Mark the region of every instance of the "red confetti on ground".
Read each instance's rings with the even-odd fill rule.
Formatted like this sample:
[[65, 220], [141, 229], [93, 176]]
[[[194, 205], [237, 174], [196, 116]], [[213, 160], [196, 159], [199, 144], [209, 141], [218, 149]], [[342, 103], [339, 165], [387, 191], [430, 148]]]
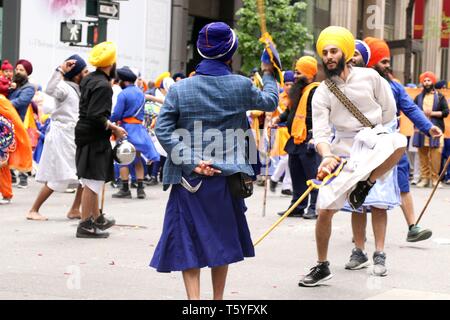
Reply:
[[231, 294], [239, 294], [239, 292], [231, 292]]
[[43, 256], [43, 254], [38, 254], [38, 256]]
[[115, 262], [113, 261], [108, 265], [115, 265]]
[[277, 288], [277, 286], [273, 286], [273, 288]]
[[64, 273], [64, 275], [72, 275], [72, 273]]

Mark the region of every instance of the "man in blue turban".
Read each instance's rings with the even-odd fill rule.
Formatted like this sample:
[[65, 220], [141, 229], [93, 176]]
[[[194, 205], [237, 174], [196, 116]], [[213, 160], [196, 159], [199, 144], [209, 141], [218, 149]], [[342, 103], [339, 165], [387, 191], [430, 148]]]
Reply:
[[355, 52], [353, 58], [352, 58], [350, 63], [354, 66], [359, 67], [366, 67], [368, 63], [370, 60], [371, 55], [371, 51], [369, 47], [364, 41], [360, 40], [356, 39], [358, 40], [355, 40]]
[[[256, 146], [246, 141], [252, 138], [246, 119], [246, 112], [251, 110], [274, 111], [278, 104], [278, 90], [271, 65], [262, 64], [264, 90], [257, 89], [247, 77], [232, 74], [230, 66], [231, 60], [238, 46], [238, 38], [233, 30], [225, 23], [215, 22], [207, 25], [200, 32], [197, 43], [198, 51], [203, 59], [197, 67], [195, 76], [176, 83], [169, 90], [158, 118], [155, 132], [160, 143], [168, 155], [164, 169], [163, 183], [166, 190], [172, 185], [171, 191], [166, 210], [162, 234], [150, 265], [159, 272], [182, 271], [187, 293], [189, 299], [200, 299], [200, 269], [206, 267], [212, 267], [213, 293], [216, 300], [222, 300], [229, 265], [255, 255], [246, 219], [244, 197], [240, 190], [251, 185], [251, 178], [254, 174], [251, 164], [255, 162]], [[209, 134], [214, 133], [213, 151]], [[248, 183], [242, 186], [241, 180]], [[246, 133], [238, 137], [239, 132]], [[246, 152], [248, 146], [251, 152]]]

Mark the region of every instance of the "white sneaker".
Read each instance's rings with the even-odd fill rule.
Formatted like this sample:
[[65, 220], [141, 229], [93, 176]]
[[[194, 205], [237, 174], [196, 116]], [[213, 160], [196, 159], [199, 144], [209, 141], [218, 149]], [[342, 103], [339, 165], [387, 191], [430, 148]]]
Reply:
[[0, 205], [7, 205], [11, 203], [11, 199], [0, 199]]

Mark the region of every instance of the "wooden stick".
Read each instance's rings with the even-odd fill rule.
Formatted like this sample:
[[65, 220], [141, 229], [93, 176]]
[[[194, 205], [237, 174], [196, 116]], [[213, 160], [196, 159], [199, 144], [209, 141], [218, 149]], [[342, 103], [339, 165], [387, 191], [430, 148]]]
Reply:
[[310, 193], [315, 188], [311, 185], [300, 198], [286, 211], [284, 215], [277, 220], [258, 240], [254, 243], [254, 246], [256, 246], [271, 232], [284, 220], [299, 206]]
[[100, 214], [103, 214], [104, 203], [105, 195], [105, 184], [103, 185], [102, 196], [101, 201]]
[[266, 165], [265, 176], [264, 189], [263, 208], [262, 217], [265, 217], [266, 215], [267, 192], [268, 179], [269, 171], [270, 156], [271, 150], [271, 129], [269, 126], [268, 137], [268, 149], [266, 155]]
[[450, 157], [449, 157], [446, 162], [438, 180], [435, 186], [434, 187], [432, 192], [421, 213], [415, 224], [415, 226], [417, 226], [426, 210], [438, 187], [445, 174], [450, 163]]

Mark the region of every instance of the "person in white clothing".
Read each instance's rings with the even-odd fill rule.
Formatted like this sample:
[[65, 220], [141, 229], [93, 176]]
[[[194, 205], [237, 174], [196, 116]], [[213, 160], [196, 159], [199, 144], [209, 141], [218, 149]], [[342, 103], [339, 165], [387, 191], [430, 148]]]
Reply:
[[46, 93], [55, 99], [55, 109], [51, 111], [51, 122], [49, 132], [47, 133], [40, 164], [37, 171], [36, 177], [36, 181], [46, 184], [42, 188], [27, 216], [27, 220], [43, 221], [48, 219], [39, 213], [41, 206], [54, 192], [63, 192], [69, 187], [77, 187], [77, 192], [72, 206], [66, 217], [70, 219], [78, 219], [81, 217], [80, 210], [82, 189], [79, 185], [78, 177], [76, 173], [75, 156], [76, 149], [74, 128], [78, 120], [79, 110], [80, 90], [79, 85], [84, 76], [88, 73], [86, 62], [79, 55], [73, 55], [64, 62], [53, 74], [46, 88]]
[[[376, 71], [364, 68], [351, 67], [347, 64], [353, 57], [355, 50], [355, 39], [349, 30], [341, 27], [331, 26], [322, 31], [317, 41], [317, 52], [322, 58], [327, 81], [320, 84], [313, 98], [313, 136], [317, 151], [323, 158], [318, 171], [331, 172], [337, 168], [341, 158], [348, 158], [348, 162], [339, 176], [331, 183], [320, 189], [317, 202], [318, 216], [316, 227], [316, 238], [318, 262], [304, 278], [299, 282], [300, 286], [314, 287], [332, 278], [328, 260], [328, 249], [334, 214], [342, 208], [347, 199], [354, 210], [358, 209], [364, 202], [369, 192], [378, 179], [383, 180], [398, 162], [404, 153], [406, 145], [406, 138], [396, 133], [390, 133], [383, 127], [394, 121], [396, 116], [396, 106], [394, 97], [389, 85]], [[386, 275], [385, 256], [383, 251], [387, 222], [386, 209], [372, 208], [372, 213], [376, 247], [374, 258], [374, 275], [381, 276]], [[356, 107], [363, 116], [353, 113], [338, 99], [338, 92], [333, 92], [337, 87]], [[336, 131], [333, 142], [331, 139], [333, 126]]]

